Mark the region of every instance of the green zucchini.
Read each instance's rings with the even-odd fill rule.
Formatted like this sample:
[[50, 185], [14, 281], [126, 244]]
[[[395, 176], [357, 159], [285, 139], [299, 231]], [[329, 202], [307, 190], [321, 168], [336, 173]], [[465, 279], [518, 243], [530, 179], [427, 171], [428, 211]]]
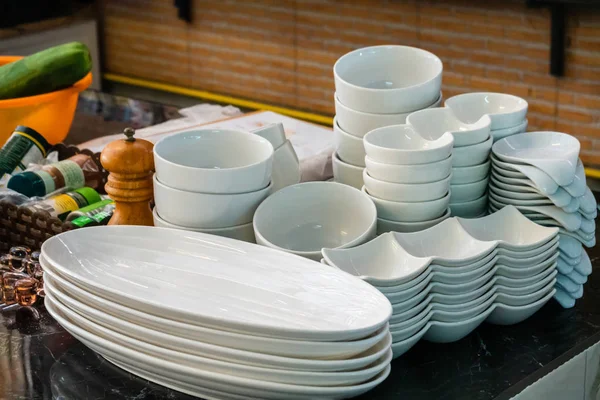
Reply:
[[0, 67], [0, 100], [31, 96], [52, 92], [71, 86], [89, 73], [92, 67], [91, 57], [87, 46], [78, 42], [72, 42], [47, 49], [26, 57], [18, 61], [7, 64]]

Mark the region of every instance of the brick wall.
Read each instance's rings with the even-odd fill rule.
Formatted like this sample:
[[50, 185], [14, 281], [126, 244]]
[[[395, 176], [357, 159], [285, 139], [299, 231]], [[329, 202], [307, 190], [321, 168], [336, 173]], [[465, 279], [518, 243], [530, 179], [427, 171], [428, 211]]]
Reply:
[[172, 0], [103, 0], [106, 69], [111, 72], [228, 94], [328, 114], [334, 113], [332, 66], [337, 58], [350, 50], [376, 44], [403, 44], [421, 47], [436, 53], [444, 62], [443, 88], [445, 97], [469, 91], [497, 91], [515, 94], [529, 100], [529, 130], [558, 130], [577, 135], [582, 142], [582, 156], [587, 164], [600, 165], [600, 10], [573, 9], [569, 12], [566, 78], [554, 78], [548, 72], [550, 33], [549, 13], [544, 9], [527, 9], [524, 1], [426, 0], [412, 1], [388, 0], [193, 0], [193, 24], [178, 21]]

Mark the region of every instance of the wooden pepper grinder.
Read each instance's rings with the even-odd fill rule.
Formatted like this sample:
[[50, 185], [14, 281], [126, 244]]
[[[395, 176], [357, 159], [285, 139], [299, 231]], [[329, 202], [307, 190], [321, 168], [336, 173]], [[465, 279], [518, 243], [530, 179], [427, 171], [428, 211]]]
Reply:
[[138, 225], [153, 226], [153, 218], [149, 203], [153, 197], [153, 173], [154, 169], [153, 146], [151, 142], [141, 139], [137, 140], [133, 137], [135, 133], [132, 128], [125, 128], [124, 133], [127, 138], [109, 143], [101, 153], [101, 164], [109, 173], [105, 189], [110, 198], [115, 202], [115, 209], [108, 225]]

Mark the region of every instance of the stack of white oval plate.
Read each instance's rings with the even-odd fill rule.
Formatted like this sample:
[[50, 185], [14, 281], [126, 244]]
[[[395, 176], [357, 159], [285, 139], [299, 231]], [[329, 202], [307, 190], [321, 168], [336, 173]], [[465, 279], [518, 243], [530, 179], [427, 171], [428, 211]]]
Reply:
[[76, 338], [114, 364], [139, 376], [171, 388], [207, 399], [282, 399], [319, 398], [336, 399], [356, 396], [373, 388], [389, 375], [392, 356], [388, 320], [391, 314], [391, 304], [381, 293], [366, 283], [343, 272], [291, 254], [248, 243], [206, 234], [150, 227], [110, 226], [68, 232], [47, 240], [42, 247], [41, 262], [45, 270], [46, 306], [51, 315]]
[[478, 219], [451, 218], [427, 230], [413, 233], [387, 233], [363, 245], [349, 249], [323, 249], [323, 262], [361, 278], [381, 291], [392, 303], [393, 313], [389, 323], [393, 341], [392, 348], [396, 357], [407, 351], [421, 338], [435, 342], [451, 342], [463, 338], [484, 321], [504, 325], [515, 324], [533, 315], [555, 294], [556, 270], [558, 255], [558, 229], [540, 226], [527, 219], [515, 207], [507, 207], [497, 213]]
[[560, 228], [561, 250], [558, 264], [557, 291], [556, 298], [565, 307], [572, 307], [577, 299], [583, 296], [583, 287], [592, 271], [589, 258], [582, 249], [583, 245], [590, 247], [595, 246], [595, 219], [597, 215], [597, 205], [594, 195], [586, 185], [586, 179], [583, 165], [579, 157], [580, 144], [577, 139], [567, 134], [556, 132], [531, 132], [502, 139], [493, 145], [492, 172], [489, 190], [490, 210], [495, 211], [507, 205], [512, 205], [519, 209], [523, 214], [540, 225], [556, 227]]

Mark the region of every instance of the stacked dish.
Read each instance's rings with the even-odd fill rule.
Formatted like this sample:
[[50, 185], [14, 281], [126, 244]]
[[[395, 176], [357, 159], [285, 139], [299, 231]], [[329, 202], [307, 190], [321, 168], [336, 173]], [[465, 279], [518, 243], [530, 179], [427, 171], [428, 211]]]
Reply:
[[448, 131], [454, 138], [452, 165], [452, 178], [450, 182], [450, 208], [453, 216], [476, 217], [483, 215], [487, 212], [487, 190], [490, 166], [489, 155], [493, 141], [490, 135], [490, 127], [491, 121], [489, 115], [483, 115], [476, 121], [472, 123], [462, 122], [455, 114], [451, 108], [446, 107], [419, 111], [409, 115], [407, 121], [421, 136], [431, 139], [439, 137]]
[[580, 145], [577, 139], [567, 134], [556, 132], [531, 132], [502, 139], [493, 145], [492, 170], [489, 193], [490, 199], [490, 210], [495, 211], [507, 205], [512, 205], [519, 209], [524, 215], [541, 225], [560, 228], [561, 244], [561, 256], [559, 260], [559, 273], [557, 285], [557, 300], [565, 307], [573, 307], [575, 300], [583, 296], [583, 285], [591, 271], [591, 264], [581, 246], [591, 247], [595, 245], [595, 219], [597, 215], [597, 205], [594, 195], [587, 186], [583, 164], [579, 158]]
[[200, 130], [179, 133], [162, 139], [154, 145], [154, 156], [156, 172], [154, 179], [154, 222], [156, 226], [203, 232], [252, 242], [255, 240], [252, 226], [253, 215], [258, 206], [271, 192], [273, 186], [271, 179], [273, 160], [273, 145], [267, 140], [259, 136], [232, 130]]
[[483, 115], [488, 115], [491, 120], [491, 134], [494, 142], [509, 136], [525, 132], [528, 124], [526, 116], [528, 108], [528, 103], [523, 98], [507, 94], [478, 92], [480, 93], [469, 93], [455, 96], [446, 100], [445, 106], [451, 108], [459, 119], [466, 123], [474, 123], [480, 119]]
[[334, 180], [360, 189], [363, 185], [362, 180], [362, 171], [365, 166], [365, 152], [361, 141], [367, 132], [384, 126], [404, 124], [409, 113], [422, 109], [439, 106], [441, 102], [441, 83], [443, 66], [441, 60], [432, 53], [416, 48], [404, 46], [376, 46], [356, 50], [342, 56], [334, 65], [336, 117], [334, 119], [334, 131], [336, 143], [336, 151], [332, 157]]
[[375, 202], [378, 217], [377, 228], [378, 233], [393, 231], [412, 232], [426, 229], [448, 218], [450, 214], [448, 207], [451, 196], [449, 192], [453, 159], [452, 148], [454, 140], [452, 134], [444, 133], [435, 138], [422, 137], [411, 125], [395, 125], [372, 130], [363, 139], [366, 155], [365, 159], [366, 167], [363, 173], [364, 186], [362, 190]]
[[46, 306], [51, 315], [72, 335], [115, 365], [151, 381], [201, 398], [238, 399], [258, 398], [273, 399], [323, 398], [334, 399], [353, 397], [369, 390], [388, 377], [392, 355], [388, 320], [391, 313], [390, 301], [369, 285], [345, 273], [293, 255], [240, 241], [199, 233], [147, 227], [112, 226], [91, 228], [57, 235], [43, 243], [41, 261], [45, 271]]
[[496, 324], [507, 325], [521, 322], [535, 313], [553, 296], [559, 245], [556, 228], [546, 228], [531, 222], [513, 207], [508, 207], [496, 213], [479, 219], [451, 218], [429, 229], [414, 233], [387, 233], [366, 244], [350, 249], [323, 249], [323, 262], [359, 277], [380, 290], [392, 303], [393, 313], [389, 323], [393, 341], [392, 347], [395, 357], [405, 353], [421, 338], [434, 342], [451, 342], [463, 338], [484, 321]]

